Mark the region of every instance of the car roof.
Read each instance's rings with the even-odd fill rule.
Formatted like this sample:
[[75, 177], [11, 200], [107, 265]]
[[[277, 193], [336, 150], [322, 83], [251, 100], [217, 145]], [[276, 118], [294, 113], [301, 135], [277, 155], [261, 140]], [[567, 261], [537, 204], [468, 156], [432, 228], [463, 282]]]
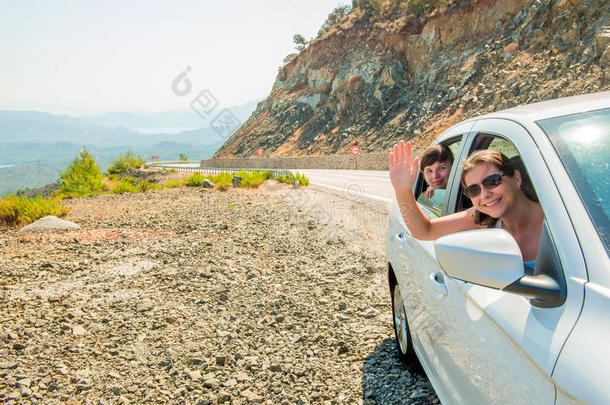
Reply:
[[484, 118], [502, 118], [520, 121], [537, 121], [543, 119], [562, 116], [576, 113], [606, 108], [610, 108], [610, 91], [606, 91], [590, 94], [560, 98], [552, 100], [517, 106], [504, 110], [473, 118], [470, 120], [476, 120]]

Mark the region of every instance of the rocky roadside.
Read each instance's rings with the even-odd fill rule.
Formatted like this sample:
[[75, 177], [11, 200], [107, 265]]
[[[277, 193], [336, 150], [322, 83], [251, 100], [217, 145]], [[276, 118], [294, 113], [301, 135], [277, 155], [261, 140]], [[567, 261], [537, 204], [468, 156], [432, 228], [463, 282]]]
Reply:
[[18, 234], [13, 230], [0, 231], [0, 403], [157, 403], [380, 404], [439, 403], [422, 370], [402, 366], [395, 353], [384, 261], [383, 234], [386, 214], [373, 207], [315, 190], [267, 182], [257, 190], [232, 189], [227, 192], [184, 188], [150, 191], [144, 194], [107, 195], [68, 201], [73, 209], [65, 219], [78, 223], [82, 229], [73, 232]]

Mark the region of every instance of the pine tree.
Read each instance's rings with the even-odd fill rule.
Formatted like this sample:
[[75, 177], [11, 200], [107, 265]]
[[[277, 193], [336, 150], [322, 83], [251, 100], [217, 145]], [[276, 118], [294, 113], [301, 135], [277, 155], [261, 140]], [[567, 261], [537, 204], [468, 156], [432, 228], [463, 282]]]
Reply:
[[121, 154], [107, 169], [109, 174], [120, 174], [124, 172], [130, 168], [139, 168], [147, 162], [138, 155], [137, 157], [131, 150], [128, 150], [124, 156]]
[[78, 155], [66, 169], [64, 172], [60, 173], [61, 182], [62, 180], [60, 191], [64, 193], [72, 193], [81, 196], [85, 196], [93, 194], [101, 190], [103, 176], [100, 169], [86, 147], [83, 147]]

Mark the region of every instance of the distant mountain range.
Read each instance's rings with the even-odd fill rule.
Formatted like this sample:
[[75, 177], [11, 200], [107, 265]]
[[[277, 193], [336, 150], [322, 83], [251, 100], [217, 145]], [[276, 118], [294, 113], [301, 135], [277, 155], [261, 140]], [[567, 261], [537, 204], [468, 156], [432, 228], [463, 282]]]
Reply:
[[[0, 110], [0, 195], [15, 191], [20, 188], [38, 186], [55, 181], [59, 172], [65, 168], [83, 146], [87, 147], [103, 171], [118, 155], [130, 149], [149, 161], [153, 154], [163, 160], [177, 160], [181, 154], [186, 154], [190, 159], [195, 160], [211, 157], [222, 145], [226, 137], [221, 137], [209, 124], [222, 109], [213, 110], [204, 120], [192, 109], [184, 109], [145, 114], [125, 112], [113, 112], [97, 116], [76, 117], [65, 115], [54, 115], [46, 112]], [[241, 122], [245, 122], [256, 107], [257, 100], [242, 105], [229, 108], [231, 114]], [[31, 165], [36, 170], [27, 170]], [[33, 175], [23, 176], [31, 171]], [[16, 165], [11, 168], [4, 165]]]
[[[157, 113], [142, 114], [138, 113], [122, 112], [112, 112], [97, 116], [85, 116], [81, 118], [89, 123], [105, 127], [122, 127], [132, 129], [161, 128], [177, 128], [181, 127], [198, 128], [208, 127], [210, 123], [222, 110], [222, 108], [216, 108], [208, 114], [203, 117], [197, 113], [192, 109], [181, 109], [169, 110]], [[256, 108], [257, 104], [260, 100], [256, 100], [237, 106], [229, 107], [229, 109], [241, 122], [245, 122]]]
[[[199, 145], [214, 145], [224, 141], [209, 125], [209, 123], [192, 110], [185, 109], [146, 114], [138, 114], [127, 112], [112, 112], [100, 116], [76, 117], [32, 111], [20, 111], [0, 110], [0, 143], [46, 143], [66, 142], [89, 146], [108, 147], [125, 147], [137, 149], [148, 148], [160, 142], [168, 142]], [[244, 105], [228, 108], [237, 119], [244, 122], [256, 107], [257, 102], [253, 101]], [[16, 163], [4, 152], [0, 157], [0, 163]], [[164, 133], [163, 128], [171, 128], [171, 132], [176, 132], [176, 128], [182, 128], [186, 130], [176, 133]], [[147, 129], [158, 129], [158, 133], [151, 134]], [[210, 116], [215, 116], [213, 111]]]

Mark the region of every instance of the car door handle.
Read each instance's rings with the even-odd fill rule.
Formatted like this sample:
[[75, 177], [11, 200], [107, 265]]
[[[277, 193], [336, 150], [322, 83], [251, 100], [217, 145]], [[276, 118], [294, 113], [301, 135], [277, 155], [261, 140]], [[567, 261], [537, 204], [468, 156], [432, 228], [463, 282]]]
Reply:
[[448, 294], [448, 290], [445, 281], [445, 277], [442, 272], [434, 272], [430, 274], [430, 279], [433, 284], [434, 284], [435, 288], [437, 291], [437, 295], [440, 297], [445, 296]]

